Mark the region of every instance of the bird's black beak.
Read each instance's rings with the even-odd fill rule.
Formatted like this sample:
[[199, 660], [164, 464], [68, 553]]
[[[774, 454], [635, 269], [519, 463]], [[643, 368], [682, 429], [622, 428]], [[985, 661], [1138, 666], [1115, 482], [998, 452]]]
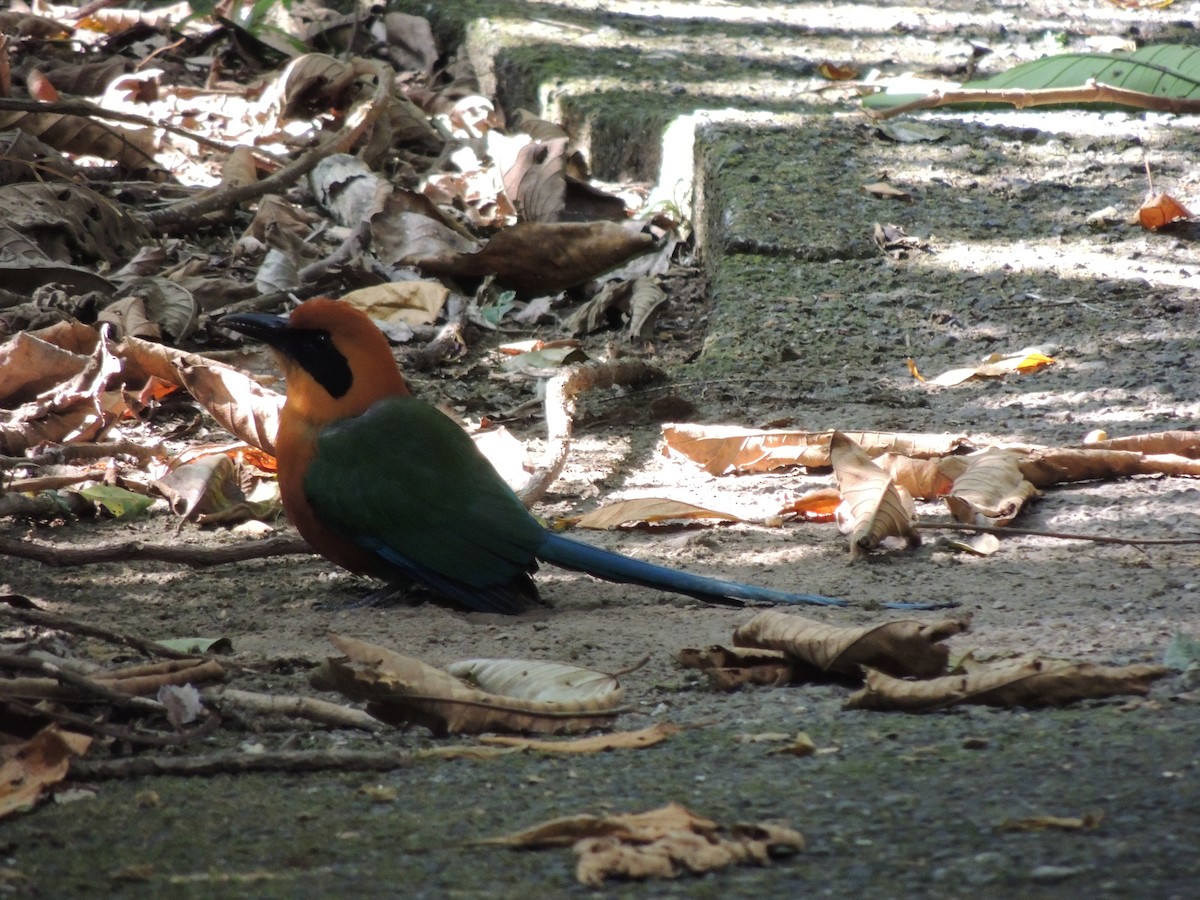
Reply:
[[282, 317], [259, 313], [235, 313], [225, 315], [216, 320], [216, 324], [221, 327], [244, 334], [262, 341], [272, 347], [277, 347], [284, 343], [290, 332], [288, 320]]

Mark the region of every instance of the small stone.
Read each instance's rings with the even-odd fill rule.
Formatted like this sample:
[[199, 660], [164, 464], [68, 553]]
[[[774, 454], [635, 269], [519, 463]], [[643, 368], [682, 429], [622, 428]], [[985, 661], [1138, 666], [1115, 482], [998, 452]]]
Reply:
[[1074, 877], [1087, 871], [1087, 867], [1075, 866], [1041, 865], [1031, 871], [1030, 876], [1031, 880], [1044, 883], [1056, 883]]

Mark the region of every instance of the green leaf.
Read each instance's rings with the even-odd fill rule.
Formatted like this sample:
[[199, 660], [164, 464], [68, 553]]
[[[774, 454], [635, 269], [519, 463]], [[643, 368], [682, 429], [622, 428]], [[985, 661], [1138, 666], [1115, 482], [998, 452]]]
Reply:
[[1022, 89], [1027, 90], [1083, 86], [1090, 80], [1150, 95], [1183, 98], [1200, 97], [1200, 48], [1175, 45], [1149, 45], [1130, 54], [1072, 53], [1058, 55], [1023, 64], [987, 79], [964, 83], [963, 89]]
[[[961, 84], [963, 90], [1036, 90], [1081, 87], [1092, 81], [1152, 96], [1200, 101], [1200, 47], [1179, 45], [1149, 45], [1131, 53], [1064, 53], [1022, 64], [991, 77]], [[896, 86], [905, 93], [882, 92], [864, 98], [863, 106], [870, 109], [889, 109], [918, 100], [929, 94], [913, 93], [914, 81], [908, 80]], [[964, 102], [949, 105], [973, 108], [1003, 106], [1007, 104]], [[929, 88], [944, 91], [957, 88], [943, 83]], [[1105, 108], [1137, 108], [1120, 105], [1105, 104]]]
[[107, 485], [92, 485], [79, 490], [80, 495], [90, 501], [98, 504], [111, 515], [117, 518], [133, 517], [145, 511], [154, 502], [153, 498], [121, 488]]
[[498, 326], [503, 317], [511, 311], [515, 304], [515, 291], [505, 291], [500, 294], [494, 302], [490, 302], [482, 306], [479, 310], [479, 315], [483, 318], [484, 322], [494, 329]]
[[232, 652], [233, 646], [231, 640], [225, 637], [191, 637], [162, 640], [155, 642], [159, 646], [179, 652], [199, 654], [214, 653], [227, 653]]

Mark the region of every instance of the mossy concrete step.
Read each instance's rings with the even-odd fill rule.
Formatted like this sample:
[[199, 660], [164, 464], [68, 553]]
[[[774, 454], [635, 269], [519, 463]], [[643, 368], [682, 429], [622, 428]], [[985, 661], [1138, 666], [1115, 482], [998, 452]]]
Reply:
[[1003, 59], [984, 59], [995, 71], [1066, 48], [1083, 49], [1087, 38], [1119, 26], [1124, 34], [1135, 28], [1143, 34], [1170, 21], [1170, 11], [1122, 10], [1105, 5], [1052, 8], [1022, 0], [998, 0], [988, 4], [955, 0], [920, 6], [896, 0], [866, 3], [768, 2], [712, 0], [608, 0], [544, 0], [540, 2], [399, 0], [394, 7], [430, 18], [445, 47], [464, 47], [480, 74], [484, 93], [496, 96], [505, 110], [527, 108], [563, 124], [589, 157], [595, 175], [602, 180], [657, 181], [664, 162], [661, 137], [672, 121], [700, 110], [730, 109], [776, 113], [851, 108], [844, 93], [818, 74], [822, 62], [851, 63], [861, 72], [943, 71], [957, 81], [970, 71], [975, 50], [972, 43], [1004, 43]]

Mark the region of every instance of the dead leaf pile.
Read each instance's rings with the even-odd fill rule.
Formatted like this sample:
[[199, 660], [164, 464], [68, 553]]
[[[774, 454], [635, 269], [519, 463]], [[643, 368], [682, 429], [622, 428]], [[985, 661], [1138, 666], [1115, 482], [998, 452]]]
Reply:
[[942, 708], [962, 703], [1028, 707], [1059, 706], [1082, 700], [1123, 694], [1146, 695], [1152, 682], [1171, 673], [1172, 669], [1156, 665], [1106, 666], [1037, 657], [984, 664], [966, 655], [951, 672], [948, 668], [949, 650], [942, 642], [968, 630], [969, 621], [949, 619], [932, 623], [909, 620], [896, 620], [863, 627], [840, 627], [782, 612], [764, 611], [733, 632], [733, 648], [684, 649], [675, 656], [682, 665], [702, 671], [716, 690], [733, 690], [748, 684], [794, 684], [836, 678], [864, 685], [847, 699], [846, 708], [918, 712]]
[[609, 879], [643, 880], [652, 878], [673, 879], [686, 874], [696, 875], [734, 865], [767, 865], [774, 858], [802, 851], [805, 846], [803, 835], [781, 824], [765, 823], [722, 828], [716, 821], [698, 816], [676, 802], [639, 814], [620, 814], [601, 817], [585, 815], [556, 819], [524, 830], [488, 840], [486, 843], [520, 849], [537, 849], [572, 846], [577, 856], [576, 878], [580, 883], [597, 886]]
[[[713, 474], [764, 472], [795, 466], [811, 469], [833, 468], [838, 489], [819, 489], [792, 499], [779, 514], [809, 521], [836, 521], [841, 532], [847, 535], [852, 559], [885, 546], [889, 539], [910, 548], [920, 544], [915, 500], [942, 500], [955, 521], [966, 525], [1001, 526], [1011, 523], [1030, 500], [1040, 496], [1040, 489], [1067, 483], [1144, 474], [1200, 476], [1200, 431], [1170, 431], [1112, 440], [1096, 440], [1077, 447], [978, 446], [966, 436], [879, 433], [813, 432], [785, 430], [763, 431], [730, 426], [670, 425], [662, 428], [664, 455], [685, 457]], [[1000, 545], [994, 536], [982, 534], [954, 545], [978, 554], [992, 553]]]

